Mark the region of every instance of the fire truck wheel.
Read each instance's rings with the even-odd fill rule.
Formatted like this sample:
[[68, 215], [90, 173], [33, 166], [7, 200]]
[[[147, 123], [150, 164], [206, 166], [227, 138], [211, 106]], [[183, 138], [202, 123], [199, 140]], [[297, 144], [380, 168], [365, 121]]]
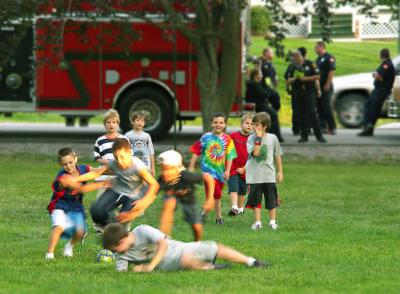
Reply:
[[119, 108], [119, 112], [121, 117], [121, 127], [124, 132], [128, 131], [132, 128], [130, 120], [130, 114], [134, 111], [144, 111], [147, 115], [147, 121], [144, 130], [149, 133], [153, 137], [159, 137], [164, 136], [167, 134], [173, 123], [173, 113], [171, 104], [165, 94], [160, 91], [146, 87], [145, 87], [132, 90], [124, 96]]

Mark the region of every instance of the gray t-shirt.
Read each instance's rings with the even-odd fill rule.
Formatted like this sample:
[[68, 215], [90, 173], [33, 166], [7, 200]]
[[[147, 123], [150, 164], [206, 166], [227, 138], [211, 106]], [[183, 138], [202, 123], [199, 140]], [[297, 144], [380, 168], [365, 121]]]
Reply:
[[109, 169], [115, 174], [115, 178], [111, 180], [112, 185], [112, 189], [117, 193], [128, 196], [133, 199], [138, 199], [142, 197], [145, 190], [147, 190], [148, 185], [139, 175], [140, 170], [147, 169], [141, 160], [135, 157], [132, 157], [133, 165], [127, 169], [122, 169], [118, 166], [117, 161], [111, 161], [109, 165]]
[[137, 132], [133, 130], [129, 131], [125, 135], [128, 139], [132, 148], [133, 156], [137, 157], [150, 169], [151, 169], [151, 165], [150, 156], [155, 154], [154, 153], [154, 149], [153, 145], [152, 140], [149, 134], [143, 131]]
[[283, 154], [278, 138], [273, 134], [267, 133], [263, 137], [261, 146], [260, 155], [257, 157], [251, 156], [255, 145], [255, 141], [256, 137], [255, 134], [250, 135], [247, 141], [247, 149], [249, 156], [246, 165], [246, 184], [265, 183], [276, 183], [276, 173], [274, 165], [274, 160], [275, 156]]
[[129, 263], [138, 264], [149, 263], [155, 255], [157, 250], [157, 243], [162, 239], [167, 239], [168, 244], [168, 248], [166, 253], [161, 261], [159, 266], [162, 266], [162, 264], [165, 259], [169, 259], [169, 255], [171, 255], [171, 252], [176, 251], [176, 245], [183, 245], [183, 243], [172, 239], [168, 239], [166, 235], [159, 230], [155, 228], [148, 225], [140, 225], [131, 231], [135, 237], [134, 242], [127, 252], [121, 254], [117, 254], [116, 259], [116, 271], [127, 271]]

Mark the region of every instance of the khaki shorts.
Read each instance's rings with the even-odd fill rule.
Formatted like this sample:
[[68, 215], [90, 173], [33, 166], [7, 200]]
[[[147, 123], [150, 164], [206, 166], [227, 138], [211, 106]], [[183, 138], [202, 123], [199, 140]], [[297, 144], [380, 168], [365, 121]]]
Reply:
[[205, 241], [185, 243], [178, 241], [170, 241], [167, 252], [158, 267], [159, 270], [168, 271], [175, 271], [183, 269], [180, 261], [183, 254], [191, 254], [200, 260], [206, 262], [214, 263], [217, 255], [218, 247], [217, 243], [213, 241]]

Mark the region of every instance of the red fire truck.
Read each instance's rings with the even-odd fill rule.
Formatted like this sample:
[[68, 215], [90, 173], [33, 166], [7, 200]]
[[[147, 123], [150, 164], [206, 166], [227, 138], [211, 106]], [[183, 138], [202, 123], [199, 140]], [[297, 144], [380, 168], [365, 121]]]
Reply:
[[[58, 113], [66, 118], [67, 125], [72, 125], [77, 118], [81, 125], [87, 125], [89, 118], [111, 108], [117, 109], [121, 117], [121, 126], [124, 131], [130, 129], [129, 114], [135, 110], [147, 111], [149, 118], [146, 129], [153, 136], [166, 135], [174, 122], [174, 114], [177, 121], [188, 120], [201, 116], [199, 93], [196, 84], [198, 65], [195, 51], [187, 39], [177, 32], [167, 32], [139, 19], [128, 19], [139, 37], [130, 43], [127, 48], [118, 48], [112, 35], [99, 40], [104, 33], [115, 30], [115, 36], [119, 33], [110, 18], [98, 19], [94, 22], [89, 19], [72, 15], [64, 30], [60, 52], [55, 55], [53, 47], [40, 44], [47, 31], [41, 22], [49, 22], [49, 16], [35, 19], [32, 27], [28, 28], [25, 35], [15, 53], [15, 57], [1, 66], [0, 79], [0, 112], [6, 114], [17, 112], [45, 112]], [[238, 100], [233, 107], [231, 116], [241, 115], [242, 102]], [[15, 29], [13, 25], [1, 26], [0, 34], [12, 34]], [[86, 25], [86, 32], [82, 42], [82, 36], [77, 32], [82, 25]], [[241, 74], [238, 89], [238, 97], [242, 97], [241, 88]]]

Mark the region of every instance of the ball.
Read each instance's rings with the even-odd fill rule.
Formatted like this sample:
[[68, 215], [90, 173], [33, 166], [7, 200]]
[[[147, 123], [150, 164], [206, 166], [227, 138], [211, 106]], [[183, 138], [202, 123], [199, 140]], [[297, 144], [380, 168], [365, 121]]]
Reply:
[[96, 258], [96, 262], [113, 262], [115, 258], [115, 254], [109, 250], [105, 249], [102, 249], [97, 253]]

